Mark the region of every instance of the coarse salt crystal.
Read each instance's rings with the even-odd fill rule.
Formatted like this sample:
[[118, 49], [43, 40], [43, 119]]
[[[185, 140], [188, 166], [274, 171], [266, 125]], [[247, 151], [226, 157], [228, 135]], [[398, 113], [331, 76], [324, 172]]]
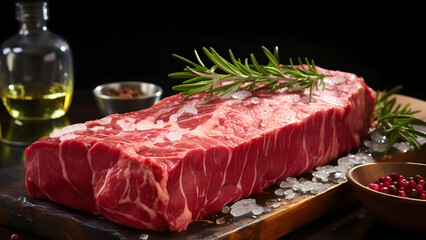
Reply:
[[149, 236], [148, 234], [141, 234], [139, 237], [140, 240], [148, 240]]
[[196, 107], [195, 109], [196, 102], [193, 102], [189, 103], [185, 105], [182, 107], [182, 111], [185, 112], [189, 113], [194, 114], [194, 115], [198, 113], [198, 111]]
[[260, 103], [260, 99], [256, 97], [252, 97], [250, 100], [252, 104], [256, 104]]
[[222, 213], [227, 214], [230, 212], [231, 208], [228, 206], [224, 206], [221, 211]]
[[99, 121], [97, 122], [103, 125], [111, 123], [112, 119], [112, 118], [108, 116], [106, 117], [105, 117], [96, 121]]
[[67, 133], [69, 134], [62, 135], [60, 136], [60, 140], [63, 141], [73, 139], [78, 136], [72, 133]]
[[59, 137], [68, 133], [69, 133], [82, 130], [86, 130], [87, 128], [85, 124], [81, 123], [77, 123], [77, 124], [70, 125], [63, 128], [59, 130], [60, 129], [54, 129], [54, 130], [50, 135], [50, 137], [54, 138], [55, 137]]
[[239, 100], [243, 100], [247, 98], [248, 97], [252, 96], [252, 93], [248, 91], [238, 91], [232, 94], [232, 98]]
[[259, 215], [265, 211], [264, 207], [260, 206], [261, 205], [256, 204], [256, 200], [251, 198], [247, 198], [238, 201], [231, 205], [230, 209], [231, 207], [230, 213], [235, 217], [241, 216], [250, 212], [255, 215]]
[[135, 124], [132, 122], [127, 122], [124, 120], [121, 119], [117, 121], [117, 124], [121, 126], [120, 127], [124, 130], [122, 131], [134, 131], [136, 128], [136, 124]]
[[198, 112], [197, 108], [195, 108], [195, 105], [198, 103], [194, 101], [187, 104], [186, 104], [175, 113], [169, 116], [169, 122], [174, 123], [172, 122], [177, 122], [178, 118], [179, 117], [184, 113], [186, 113], [197, 114]]
[[252, 209], [251, 211], [253, 213], [251, 214], [258, 215], [262, 214], [265, 210], [265, 208], [259, 205], [255, 205]]
[[235, 208], [240, 206], [244, 206], [254, 204], [256, 203], [256, 200], [251, 198], [246, 198], [235, 202], [235, 203], [231, 205], [231, 208]]
[[279, 196], [283, 196], [284, 194], [284, 190], [280, 188], [278, 190], [277, 188], [274, 192], [275, 195]]

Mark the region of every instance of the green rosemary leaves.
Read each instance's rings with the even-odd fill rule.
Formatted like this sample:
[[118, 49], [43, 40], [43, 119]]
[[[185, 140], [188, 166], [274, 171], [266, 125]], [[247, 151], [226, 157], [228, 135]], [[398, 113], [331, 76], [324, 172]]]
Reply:
[[206, 103], [210, 102], [211, 97], [215, 94], [222, 96], [228, 93], [232, 93], [240, 91], [250, 91], [254, 92], [260, 89], [267, 89], [271, 92], [284, 87], [291, 87], [291, 91], [295, 92], [308, 88], [310, 89], [310, 101], [312, 98], [312, 91], [320, 85], [324, 88], [324, 79], [325, 75], [318, 73], [313, 60], [305, 59], [305, 62], [298, 58], [299, 67], [295, 67], [291, 58], [290, 65], [283, 65], [279, 63], [278, 49], [276, 46], [273, 53], [264, 47], [261, 48], [270, 62], [266, 65], [260, 65], [253, 54], [250, 55], [250, 60], [246, 57], [243, 62], [241, 59], [235, 57], [230, 49], [229, 54], [230, 60], [227, 60], [221, 56], [212, 48], [209, 49], [205, 48], [202, 49], [204, 53], [213, 64], [209, 69], [202, 61], [197, 51], [194, 51], [197, 63], [175, 54], [172, 55], [190, 65], [185, 68], [183, 72], [177, 72], [169, 74], [170, 78], [186, 79], [179, 85], [174, 86], [172, 89], [180, 92], [188, 97], [195, 94], [202, 93], [209, 93], [210, 97]]
[[412, 115], [420, 111], [411, 110], [409, 102], [402, 109], [400, 104], [396, 105], [396, 98], [389, 98], [395, 93], [399, 92], [402, 88], [402, 86], [398, 86], [388, 91], [385, 90], [381, 92], [377, 90], [377, 95], [375, 109], [373, 115], [373, 119], [376, 123], [376, 130], [379, 130], [381, 134], [389, 139], [389, 143], [385, 151], [386, 154], [390, 150], [391, 146], [396, 142], [400, 140], [407, 142], [417, 149], [422, 148], [417, 140], [417, 136], [426, 137], [426, 133], [418, 130], [414, 128], [414, 124], [422, 125], [426, 126], [426, 122], [420, 119], [413, 117]]

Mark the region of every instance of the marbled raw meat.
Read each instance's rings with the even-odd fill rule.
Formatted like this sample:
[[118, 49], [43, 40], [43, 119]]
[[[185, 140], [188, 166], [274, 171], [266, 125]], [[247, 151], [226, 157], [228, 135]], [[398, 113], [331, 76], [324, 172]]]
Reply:
[[148, 109], [122, 114], [111, 115], [101, 119], [69, 126], [35, 142], [26, 149], [26, 183], [29, 194], [36, 198], [45, 198], [72, 208], [99, 214], [119, 224], [140, 229], [184, 231], [192, 220], [220, 211], [226, 204], [246, 197], [290, 176], [296, 176], [325, 163], [359, 146], [361, 138], [367, 134], [375, 101], [375, 92], [366, 85], [363, 79], [353, 74], [322, 69], [318, 67], [318, 71], [328, 74], [324, 91], [315, 89], [310, 103], [308, 89], [295, 93], [282, 89], [269, 94], [264, 91], [257, 91], [254, 95], [245, 93], [239, 97], [226, 99], [214, 98], [208, 105], [203, 102], [210, 96], [206, 94], [194, 95], [184, 102], [181, 94], [167, 97]]

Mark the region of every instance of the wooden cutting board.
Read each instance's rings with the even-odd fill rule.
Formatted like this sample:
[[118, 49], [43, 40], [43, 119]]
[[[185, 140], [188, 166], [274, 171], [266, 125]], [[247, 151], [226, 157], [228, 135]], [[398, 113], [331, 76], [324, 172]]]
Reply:
[[[25, 172], [24, 164], [20, 164], [0, 170], [0, 223], [9, 226], [36, 233], [41, 236], [53, 239], [138, 239], [148, 233], [149, 239], [269, 239], [274, 239], [292, 231], [330, 212], [343, 207], [357, 200], [348, 183], [338, 185], [320, 194], [302, 199], [286, 206], [281, 206], [273, 211], [254, 218], [250, 215], [233, 218], [229, 213], [225, 224], [216, 224], [216, 219], [226, 216], [221, 213], [212, 215], [204, 220], [192, 222], [187, 231], [181, 233], [142, 231], [123, 227], [98, 216], [65, 207], [47, 200], [32, 199], [27, 193], [24, 182]], [[269, 188], [265, 193], [252, 196], [259, 204], [271, 200], [279, 198], [273, 194], [274, 188]]]
[[[271, 211], [255, 217], [249, 214], [238, 217], [233, 217], [229, 214], [217, 213], [199, 221], [193, 221], [189, 226], [187, 231], [181, 233], [169, 232], [158, 232], [137, 230], [120, 226], [101, 217], [59, 205], [47, 200], [40, 200], [32, 198], [28, 195], [25, 185], [25, 167], [20, 164], [0, 170], [0, 224], [32, 232], [41, 236], [53, 239], [141, 239], [153, 239], [275, 239], [285, 235], [325, 215], [338, 210], [355, 202], [357, 198], [347, 182], [336, 185], [319, 194], [296, 198], [285, 205], [281, 205], [277, 208], [269, 209]], [[426, 143], [420, 151], [404, 153], [395, 153], [384, 158], [378, 156], [376, 161], [407, 161], [426, 162]], [[272, 186], [263, 193], [251, 196], [260, 206], [280, 198], [273, 193], [277, 186]], [[412, 104], [413, 109], [420, 109], [425, 110], [416, 116], [426, 119], [426, 103], [420, 100], [399, 95], [398, 100], [404, 103], [408, 101]], [[216, 219], [226, 219], [225, 223], [216, 224]]]

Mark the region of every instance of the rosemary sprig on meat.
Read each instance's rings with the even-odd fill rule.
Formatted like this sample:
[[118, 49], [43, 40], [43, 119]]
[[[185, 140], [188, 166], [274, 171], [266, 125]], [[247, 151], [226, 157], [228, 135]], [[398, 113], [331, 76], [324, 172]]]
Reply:
[[290, 58], [290, 65], [283, 65], [279, 63], [278, 47], [276, 46], [272, 54], [267, 48], [261, 47], [269, 61], [267, 65], [260, 65], [254, 55], [250, 53], [250, 60], [246, 57], [243, 62], [241, 59], [235, 57], [231, 50], [229, 50], [230, 62], [221, 56], [212, 48], [208, 49], [204, 47], [202, 49], [207, 58], [214, 64], [209, 68], [202, 62], [197, 50], [194, 51], [197, 63], [175, 54], [173, 56], [189, 64], [182, 72], [177, 72], [169, 74], [170, 78], [186, 79], [179, 85], [174, 86], [172, 89], [180, 92], [186, 96], [185, 99], [195, 94], [202, 93], [209, 93], [210, 97], [206, 103], [210, 101], [211, 97], [215, 94], [222, 96], [228, 93], [232, 93], [240, 91], [250, 91], [254, 92], [260, 89], [267, 89], [271, 92], [284, 87], [289, 87], [290, 91], [295, 92], [308, 88], [310, 92], [309, 100], [311, 101], [314, 88], [317, 90], [320, 84], [324, 90], [324, 80], [325, 74], [321, 74], [317, 71], [313, 60], [309, 61], [306, 57], [304, 62], [298, 57], [299, 68], [295, 66]]
[[381, 134], [389, 139], [388, 145], [384, 153], [386, 154], [395, 142], [400, 141], [405, 141], [415, 148], [420, 149], [421, 147], [417, 139], [417, 136], [426, 137], [426, 133], [422, 131], [415, 129], [413, 125], [417, 124], [426, 126], [426, 122], [412, 116], [412, 115], [421, 111], [417, 110], [413, 111], [410, 107], [410, 102], [401, 108], [401, 104], [396, 105], [396, 98], [391, 98], [392, 95], [398, 92], [402, 89], [402, 86], [397, 86], [388, 91], [387, 90], [381, 91], [377, 91], [376, 103], [373, 115], [373, 119], [376, 123], [376, 130], [379, 130]]

